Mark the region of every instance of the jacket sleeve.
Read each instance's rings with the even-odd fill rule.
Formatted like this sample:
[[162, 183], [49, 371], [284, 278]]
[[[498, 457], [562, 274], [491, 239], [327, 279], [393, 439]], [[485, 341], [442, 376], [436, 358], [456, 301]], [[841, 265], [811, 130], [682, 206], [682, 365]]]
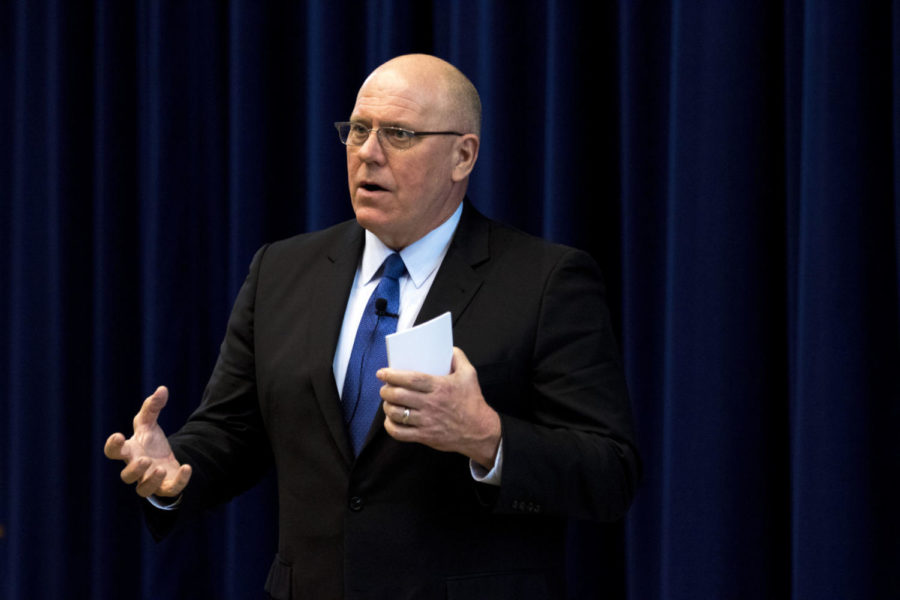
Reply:
[[603, 521], [615, 520], [624, 516], [634, 495], [641, 469], [635, 443], [629, 402], [621, 360], [611, 326], [601, 277], [595, 261], [583, 252], [567, 249], [548, 270], [538, 305], [530, 364], [523, 374], [527, 379], [522, 390], [526, 395], [524, 412], [501, 415], [504, 456], [502, 482], [493, 506], [497, 512], [548, 514]]

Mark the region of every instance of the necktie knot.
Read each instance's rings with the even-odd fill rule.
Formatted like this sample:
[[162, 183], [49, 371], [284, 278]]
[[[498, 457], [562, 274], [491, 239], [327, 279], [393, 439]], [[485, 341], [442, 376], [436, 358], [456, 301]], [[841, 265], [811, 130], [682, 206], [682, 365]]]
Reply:
[[385, 259], [383, 271], [383, 277], [389, 278], [393, 280], [398, 280], [399, 278], [406, 270], [405, 264], [399, 254], [395, 252], [391, 254]]

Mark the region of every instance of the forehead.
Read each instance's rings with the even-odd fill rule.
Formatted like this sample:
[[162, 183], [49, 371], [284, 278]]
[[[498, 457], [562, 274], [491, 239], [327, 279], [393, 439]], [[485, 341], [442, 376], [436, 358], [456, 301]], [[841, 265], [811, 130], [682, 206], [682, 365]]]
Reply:
[[436, 113], [438, 97], [434, 85], [421, 81], [412, 81], [402, 74], [390, 71], [377, 72], [367, 79], [359, 91], [351, 119], [386, 121], [401, 123], [405, 122], [416, 123]]

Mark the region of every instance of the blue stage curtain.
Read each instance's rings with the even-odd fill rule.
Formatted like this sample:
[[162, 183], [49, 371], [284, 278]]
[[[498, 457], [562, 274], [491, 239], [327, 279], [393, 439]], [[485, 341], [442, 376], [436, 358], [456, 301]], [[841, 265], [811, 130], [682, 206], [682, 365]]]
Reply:
[[173, 390], [161, 423], [172, 431], [194, 410], [214, 362], [232, 301], [259, 244], [350, 218], [344, 152], [331, 123], [348, 117], [361, 81], [370, 70], [394, 54], [425, 51], [451, 60], [473, 79], [484, 101], [483, 144], [469, 194], [481, 211], [533, 233], [589, 250], [603, 267], [625, 360], [645, 471], [636, 502], [624, 525], [570, 524], [570, 598], [690, 599], [703, 598], [900, 598], [900, 440], [900, 3], [815, 0], [778, 2], [348, 1], [283, 2], [11, 0], [0, 4], [0, 488], [0, 598], [258, 598], [277, 542], [273, 478], [156, 545], [142, 525], [138, 499], [101, 451], [109, 433], [128, 430], [142, 399], [161, 383]]

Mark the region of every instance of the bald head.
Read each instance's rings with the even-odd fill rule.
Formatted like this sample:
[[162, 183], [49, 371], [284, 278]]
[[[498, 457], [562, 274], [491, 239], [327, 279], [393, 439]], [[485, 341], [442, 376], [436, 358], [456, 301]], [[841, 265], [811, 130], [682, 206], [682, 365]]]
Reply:
[[423, 54], [409, 54], [396, 57], [382, 64], [371, 73], [359, 92], [366, 88], [366, 84], [378, 77], [399, 77], [414, 85], [426, 86], [435, 90], [433, 97], [436, 105], [430, 108], [437, 114], [443, 115], [449, 126], [467, 133], [473, 133], [480, 136], [481, 116], [481, 101], [475, 86], [458, 68], [448, 62], [434, 56]]
[[[465, 198], [469, 177], [477, 159], [479, 145], [480, 101], [473, 85], [459, 70], [443, 60], [427, 55], [405, 55], [391, 60], [374, 70], [360, 88], [350, 121], [369, 130], [363, 142], [347, 145], [348, 184], [352, 203], [358, 222], [391, 248], [401, 249], [415, 242], [447, 220]], [[401, 147], [390, 139], [381, 139], [390, 130], [418, 132], [411, 140], [400, 135], [399, 139], [410, 143]]]

